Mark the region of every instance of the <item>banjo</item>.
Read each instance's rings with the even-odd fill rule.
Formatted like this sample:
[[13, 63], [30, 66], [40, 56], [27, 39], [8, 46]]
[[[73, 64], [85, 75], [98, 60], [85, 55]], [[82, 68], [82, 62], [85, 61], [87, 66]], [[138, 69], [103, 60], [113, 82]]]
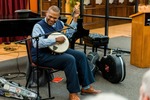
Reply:
[[49, 45], [49, 49], [56, 53], [62, 53], [66, 51], [69, 47], [69, 41], [67, 37], [63, 34], [59, 32], [55, 32], [51, 34], [48, 36], [49, 39], [56, 38], [60, 36], [63, 36], [65, 38], [65, 42], [61, 44], [56, 43], [50, 46]]
[[[56, 38], [60, 36], [63, 36], [65, 38], [65, 42], [61, 44], [56, 43], [50, 46], [49, 47], [50, 50], [56, 53], [62, 53], [66, 51], [69, 47], [69, 41], [67, 37], [63, 34], [59, 32], [55, 32], [51, 34], [48, 36], [49, 39]], [[75, 9], [79, 7], [80, 3], [79, 2], [75, 2], [78, 4], [75, 5]], [[72, 21], [72, 17], [71, 16], [71, 20], [70, 18], [67, 23], [70, 23]], [[73, 17], [74, 11], [72, 15]]]

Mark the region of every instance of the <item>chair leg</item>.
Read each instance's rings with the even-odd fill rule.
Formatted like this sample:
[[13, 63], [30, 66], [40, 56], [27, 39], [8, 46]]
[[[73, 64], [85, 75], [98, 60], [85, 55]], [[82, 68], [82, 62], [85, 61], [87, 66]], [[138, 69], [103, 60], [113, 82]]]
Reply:
[[29, 69], [29, 73], [25, 87], [28, 88], [30, 77], [31, 79], [31, 74], [33, 70], [32, 69], [32, 68]]
[[84, 52], [86, 55], [86, 44], [84, 44]]
[[54, 99], [56, 97], [51, 96], [51, 90], [49, 77], [49, 74], [46, 70], [47, 78], [48, 90], [49, 95], [49, 99]]

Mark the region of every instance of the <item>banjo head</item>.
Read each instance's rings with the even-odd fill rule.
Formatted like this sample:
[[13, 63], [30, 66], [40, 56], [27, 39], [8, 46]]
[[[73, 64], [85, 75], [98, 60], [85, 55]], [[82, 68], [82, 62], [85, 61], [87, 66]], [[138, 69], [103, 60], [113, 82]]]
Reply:
[[66, 39], [64, 43], [60, 44], [58, 44], [56, 43], [50, 46], [49, 45], [49, 49], [56, 53], [62, 53], [66, 51], [69, 47], [69, 41], [67, 37], [63, 34], [59, 32], [55, 32], [51, 34], [47, 37], [50, 39], [55, 38], [62, 36]]

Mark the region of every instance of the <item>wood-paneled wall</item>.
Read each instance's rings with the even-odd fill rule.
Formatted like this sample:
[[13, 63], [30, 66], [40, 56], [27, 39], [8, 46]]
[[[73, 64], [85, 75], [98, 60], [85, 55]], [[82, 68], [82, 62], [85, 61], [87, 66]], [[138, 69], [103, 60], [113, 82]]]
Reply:
[[[110, 3], [109, 6], [109, 16], [114, 16], [125, 17], [129, 17], [130, 15], [135, 13], [135, 0], [132, 1], [134, 2], [129, 2], [129, 0], [124, 0], [124, 2], [122, 3], [119, 2], [119, 0], [113, 0], [113, 3]], [[90, 4], [86, 5], [84, 5], [84, 14], [101, 15], [105, 15], [105, 8], [106, 0], [102, 0], [102, 3], [100, 4], [96, 4], [96, 0], [90, 0]], [[84, 26], [87, 28], [91, 29], [99, 27], [103, 27], [105, 23], [103, 22], [105, 22], [104, 18], [85, 17], [84, 15]], [[45, 12], [48, 8], [49, 6], [54, 5], [58, 5], [58, 1], [56, 0], [40, 0], [40, 5], [41, 3], [40, 7], [41, 11], [40, 9], [41, 15], [42, 17], [45, 16]], [[109, 25], [112, 25], [122, 23], [130, 22], [130, 20], [122, 20], [110, 19]], [[61, 0], [61, 11], [64, 12], [65, 12], [65, 6], [66, 0]], [[139, 4], [141, 1], [142, 5], [144, 2], [144, 4], [148, 3], [148, 0], [139, 0]]]
[[[119, 2], [119, 0], [114, 0], [113, 3], [109, 3], [109, 16], [115, 16], [124, 17], [128, 17], [132, 14], [134, 14], [134, 12], [135, 0], [133, 2], [129, 2], [129, 0], [124, 0], [124, 2], [122, 3]], [[106, 0], [102, 0], [102, 3], [100, 4], [92, 3], [88, 5], [85, 5], [84, 10], [84, 14], [100, 15], [105, 15], [105, 11], [106, 7], [105, 8], [106, 3]], [[88, 17], [84, 17], [84, 19], [85, 27], [90, 29], [94, 27], [93, 26], [96, 28], [99, 27], [103, 27], [105, 25], [104, 20], [105, 22], [104, 18], [100, 18]], [[110, 19], [109, 24], [110, 25], [112, 25], [122, 23], [130, 22], [130, 19], [129, 21], [125, 20]], [[95, 0], [93, 0], [94, 3]]]

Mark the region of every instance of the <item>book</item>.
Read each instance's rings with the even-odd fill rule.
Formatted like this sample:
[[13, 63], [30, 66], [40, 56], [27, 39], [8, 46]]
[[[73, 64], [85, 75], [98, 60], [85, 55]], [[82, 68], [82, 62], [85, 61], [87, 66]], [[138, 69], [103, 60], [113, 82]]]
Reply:
[[61, 77], [56, 77], [51, 81], [57, 83], [58, 83], [62, 81], [64, 79]]

